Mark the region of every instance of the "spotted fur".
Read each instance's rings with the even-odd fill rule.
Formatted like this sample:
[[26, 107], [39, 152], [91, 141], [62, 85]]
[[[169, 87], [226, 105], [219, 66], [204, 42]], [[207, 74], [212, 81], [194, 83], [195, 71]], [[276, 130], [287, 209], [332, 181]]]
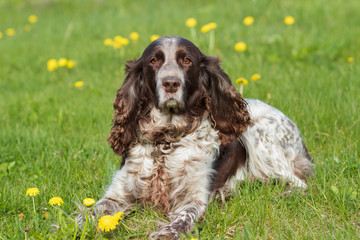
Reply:
[[224, 187], [224, 191], [228, 192], [246, 179], [253, 180], [260, 180], [265, 183], [272, 179], [278, 179], [283, 182], [288, 182], [292, 188], [307, 189], [306, 179], [313, 175], [312, 167], [313, 167], [312, 161], [302, 140], [300, 132], [296, 125], [290, 119], [277, 109], [266, 104], [258, 100], [250, 99], [246, 99], [250, 115], [254, 123], [240, 138], [240, 142], [245, 148], [247, 154], [245, 164], [239, 167], [234, 177], [228, 179]]
[[[162, 210], [168, 217], [170, 221], [149, 236], [153, 239], [179, 239], [181, 233], [185, 234], [193, 229], [193, 224], [205, 215], [210, 196], [220, 192], [222, 199], [246, 179], [266, 182], [274, 178], [289, 183], [293, 187], [303, 189], [307, 187], [306, 178], [312, 174], [312, 161], [302, 141], [300, 133], [295, 124], [280, 111], [257, 100], [244, 100], [231, 83], [229, 78], [220, 67], [218, 59], [204, 55], [194, 44], [182, 37], [159, 38], [146, 48], [141, 58], [127, 63], [125, 81], [117, 93], [114, 103], [115, 114], [108, 140], [115, 153], [123, 157], [121, 168], [116, 173], [103, 198], [96, 203], [95, 217], [120, 211], [126, 212], [131, 211], [135, 204], [150, 204]], [[83, 220], [83, 216], [79, 215], [78, 220], [80, 225]]]

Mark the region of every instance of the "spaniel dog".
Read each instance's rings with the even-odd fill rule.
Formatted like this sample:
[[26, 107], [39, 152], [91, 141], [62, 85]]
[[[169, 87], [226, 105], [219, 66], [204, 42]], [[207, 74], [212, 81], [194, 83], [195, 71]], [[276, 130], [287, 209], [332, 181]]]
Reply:
[[220, 193], [222, 199], [246, 179], [267, 182], [272, 179], [277, 179], [299, 189], [306, 189], [306, 177], [312, 174], [312, 162], [296, 125], [280, 111], [258, 100], [243, 99], [232, 84], [227, 74], [220, 68], [218, 59], [204, 55], [192, 42], [179, 37], [165, 37], [152, 42], [144, 51], [141, 58], [126, 63], [126, 77], [122, 86], [118, 91], [114, 103], [114, 118], [108, 141], [116, 154], [123, 157], [121, 168], [117, 172], [103, 198], [97, 202], [94, 216], [98, 217], [105, 214], [112, 214], [119, 211], [128, 212], [137, 204], [148, 203], [161, 209], [168, 217], [170, 221], [150, 235], [154, 239], [176, 239], [192, 230], [195, 221], [199, 221], [206, 214], [206, 208], [213, 193]]

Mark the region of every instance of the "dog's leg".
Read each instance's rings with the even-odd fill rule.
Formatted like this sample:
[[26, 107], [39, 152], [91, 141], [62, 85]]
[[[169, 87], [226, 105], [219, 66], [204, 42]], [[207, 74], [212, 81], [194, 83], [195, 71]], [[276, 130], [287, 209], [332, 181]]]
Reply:
[[161, 227], [155, 232], [150, 235], [150, 239], [178, 239], [182, 236], [180, 233], [187, 234], [185, 233], [193, 230], [194, 222], [199, 220], [205, 215], [206, 211], [207, 204], [203, 202], [198, 202], [194, 201], [185, 205], [181, 208], [177, 210], [169, 216], [171, 222]]
[[[93, 219], [98, 218], [104, 215], [111, 215], [120, 212], [128, 213], [136, 204], [136, 200], [142, 198], [147, 191], [148, 184], [148, 180], [152, 175], [153, 161], [151, 154], [153, 151], [152, 145], [143, 145], [139, 144], [131, 149], [126, 159], [126, 162], [122, 165], [121, 169], [117, 171], [112, 181], [103, 198], [98, 201], [92, 215]], [[79, 226], [84, 221], [84, 217], [79, 215], [78, 220]]]
[[[110, 215], [114, 214], [118, 212], [128, 212], [134, 205], [131, 200], [130, 194], [125, 189], [124, 179], [126, 179], [127, 175], [126, 170], [125, 172], [123, 167], [122, 169], [118, 171], [113, 179], [112, 183], [105, 194], [103, 198], [98, 201], [94, 210], [91, 216], [94, 219], [96, 219], [103, 215]], [[79, 214], [77, 220], [79, 226], [81, 229], [86, 219], [83, 214]]]
[[245, 166], [246, 175], [249, 180], [260, 180], [267, 183], [270, 179], [277, 179], [284, 183], [289, 183], [290, 188], [306, 190], [307, 186], [306, 181], [307, 177], [313, 175], [312, 168], [312, 159], [307, 152], [305, 145], [303, 143], [300, 132], [295, 123], [278, 110], [257, 100], [249, 100], [248, 102], [254, 125], [248, 128], [247, 130], [240, 138], [247, 152], [247, 162]]
[[126, 191], [124, 187], [125, 186], [124, 179], [128, 175], [121, 170], [119, 170], [116, 174], [112, 181], [112, 183], [106, 192], [103, 198], [99, 200], [96, 204], [96, 214], [101, 216], [102, 215], [107, 215], [112, 214], [118, 212], [123, 212], [129, 209], [132, 205], [130, 200], [132, 199], [128, 191]]

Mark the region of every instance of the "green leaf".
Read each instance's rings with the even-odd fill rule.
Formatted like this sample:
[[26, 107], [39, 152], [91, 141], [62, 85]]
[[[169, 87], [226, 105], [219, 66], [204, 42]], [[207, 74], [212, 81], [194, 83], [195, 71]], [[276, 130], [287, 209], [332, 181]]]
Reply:
[[339, 191], [337, 187], [334, 185], [332, 185], [331, 188], [332, 191], [335, 195], [339, 195]]

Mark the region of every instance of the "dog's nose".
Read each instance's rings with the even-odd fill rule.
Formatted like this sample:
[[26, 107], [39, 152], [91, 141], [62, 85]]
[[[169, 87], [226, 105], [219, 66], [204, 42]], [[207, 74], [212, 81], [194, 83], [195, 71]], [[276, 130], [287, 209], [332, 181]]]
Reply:
[[180, 85], [180, 79], [179, 79], [176, 77], [165, 77], [162, 82], [163, 87], [166, 92], [170, 93], [174, 93], [179, 89]]

